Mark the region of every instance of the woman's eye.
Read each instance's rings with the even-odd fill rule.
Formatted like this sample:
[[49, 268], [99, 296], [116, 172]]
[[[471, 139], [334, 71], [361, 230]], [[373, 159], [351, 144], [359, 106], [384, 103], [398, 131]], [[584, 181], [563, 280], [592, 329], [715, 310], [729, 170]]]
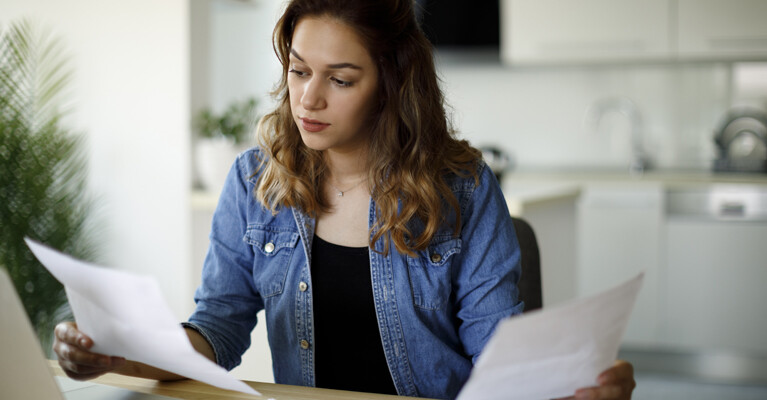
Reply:
[[302, 77], [306, 75], [306, 73], [302, 71], [295, 69], [290, 69], [289, 72], [290, 73], [297, 75], [298, 77]]
[[331, 80], [339, 86], [344, 87], [348, 87], [352, 86], [352, 82], [348, 81], [346, 81], [336, 78], [331, 78]]

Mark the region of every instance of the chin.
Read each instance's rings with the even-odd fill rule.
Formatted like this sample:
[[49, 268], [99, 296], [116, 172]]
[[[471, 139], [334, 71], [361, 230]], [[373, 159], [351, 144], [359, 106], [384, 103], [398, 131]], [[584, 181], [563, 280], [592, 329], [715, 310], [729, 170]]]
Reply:
[[301, 132], [301, 138], [304, 145], [309, 148], [316, 151], [324, 151], [329, 147], [327, 143], [319, 138], [315, 137], [311, 137], [317, 134]]

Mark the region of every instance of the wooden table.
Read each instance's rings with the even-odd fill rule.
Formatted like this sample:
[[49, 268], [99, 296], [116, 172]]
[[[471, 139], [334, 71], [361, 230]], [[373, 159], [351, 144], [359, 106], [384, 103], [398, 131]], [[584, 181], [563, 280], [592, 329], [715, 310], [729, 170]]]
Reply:
[[[139, 392], [157, 394], [174, 398], [196, 400], [243, 399], [312, 400], [378, 400], [413, 399], [412, 397], [403, 397], [387, 395], [317, 388], [247, 381], [243, 381], [263, 395], [263, 397], [259, 397], [218, 388], [207, 384], [192, 380], [184, 380], [169, 382], [162, 382], [110, 373], [97, 378], [93, 382], [127, 389]], [[50, 364], [55, 376], [67, 377], [56, 361], [51, 360]]]

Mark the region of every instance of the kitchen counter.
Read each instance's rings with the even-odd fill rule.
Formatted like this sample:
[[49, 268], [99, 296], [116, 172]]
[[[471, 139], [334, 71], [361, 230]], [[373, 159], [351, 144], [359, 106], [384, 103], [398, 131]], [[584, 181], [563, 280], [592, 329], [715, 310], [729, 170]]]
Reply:
[[545, 206], [548, 204], [566, 201], [574, 202], [579, 196], [581, 192], [581, 184], [577, 182], [537, 180], [531, 179], [528, 181], [509, 181], [505, 180], [502, 187], [509, 211], [512, 216], [521, 217], [532, 207]]
[[679, 170], [654, 170], [638, 175], [632, 175], [624, 171], [614, 170], [576, 170], [570, 171], [554, 169], [528, 170], [522, 169], [506, 173], [502, 180], [502, 187], [511, 215], [520, 216], [531, 207], [564, 200], [576, 200], [586, 187], [626, 188], [631, 187], [657, 187], [661, 189], [673, 189], [692, 188], [715, 185], [734, 186], [767, 186], [767, 174], [731, 173], [715, 173], [707, 171]]
[[522, 216], [529, 208], [553, 202], [566, 201], [575, 201], [586, 188], [602, 187], [620, 189], [646, 187], [664, 190], [673, 189], [685, 189], [709, 186], [752, 186], [767, 187], [767, 174], [729, 173], [716, 173], [705, 171], [677, 170], [656, 170], [638, 175], [631, 175], [623, 170], [567, 170], [520, 170], [509, 172], [503, 177], [501, 185], [510, 213], [515, 216]]
[[661, 183], [667, 185], [714, 184], [750, 184], [767, 185], [767, 173], [722, 173], [709, 171], [665, 169], [653, 170], [637, 175], [630, 174], [626, 171], [611, 169], [604, 170], [596, 169], [577, 169], [569, 171], [562, 169], [519, 169], [506, 174], [503, 180], [504, 186], [530, 182], [606, 183], [638, 183], [642, 182]]

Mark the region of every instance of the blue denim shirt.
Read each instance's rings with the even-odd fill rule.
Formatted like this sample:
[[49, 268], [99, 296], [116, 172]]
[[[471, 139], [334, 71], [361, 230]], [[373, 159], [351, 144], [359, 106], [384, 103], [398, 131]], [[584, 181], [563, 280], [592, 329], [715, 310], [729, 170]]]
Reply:
[[[385, 257], [383, 239], [376, 242], [369, 253], [374, 302], [384, 352], [393, 381], [400, 395], [436, 398], [454, 398], [467, 379], [474, 362], [501, 318], [522, 312], [523, 305], [518, 299], [517, 283], [520, 273], [520, 250], [506, 204], [494, 175], [484, 163], [479, 163], [479, 186], [472, 177], [463, 178], [452, 175], [445, 178], [460, 204], [461, 220], [460, 234], [455, 238], [453, 228], [446, 226], [435, 235], [428, 247], [412, 258], [393, 249]], [[296, 208], [282, 208], [274, 215], [254, 198], [258, 176], [252, 176], [258, 165], [258, 149], [251, 149], [239, 155], [228, 175], [213, 219], [209, 250], [204, 263], [202, 283], [195, 293], [196, 309], [186, 325], [198, 330], [213, 347], [218, 364], [228, 369], [236, 367], [250, 344], [250, 334], [257, 321], [256, 313], [264, 309], [276, 383], [314, 386], [313, 318], [310, 267], [315, 220]], [[375, 223], [375, 203], [371, 201], [369, 209], [369, 226]], [[352, 322], [338, 329], [354, 329]]]

